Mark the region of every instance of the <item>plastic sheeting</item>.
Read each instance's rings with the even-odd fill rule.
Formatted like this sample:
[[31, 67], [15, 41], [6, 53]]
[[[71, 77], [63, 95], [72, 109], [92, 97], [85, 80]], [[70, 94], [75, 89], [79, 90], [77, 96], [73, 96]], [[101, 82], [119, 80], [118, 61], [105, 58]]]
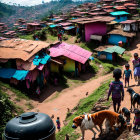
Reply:
[[16, 70], [16, 71], [12, 77], [18, 80], [25, 80], [25, 78], [27, 75], [29, 71], [21, 70]]
[[4, 68], [0, 68], [0, 77], [2, 78], [11, 79], [9, 78], [14, 78], [18, 80], [24, 80], [27, 75], [29, 71], [23, 70], [18, 70], [9, 68], [9, 69]]
[[5, 78], [9, 79], [13, 76], [16, 71], [16, 69], [9, 69], [11, 68], [8, 69], [4, 68], [0, 68], [0, 76], [1, 78]]

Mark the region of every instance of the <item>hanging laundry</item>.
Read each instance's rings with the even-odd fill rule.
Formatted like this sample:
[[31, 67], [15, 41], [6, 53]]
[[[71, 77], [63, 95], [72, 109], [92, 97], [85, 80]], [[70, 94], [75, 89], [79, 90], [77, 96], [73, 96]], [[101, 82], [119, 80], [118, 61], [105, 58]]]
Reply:
[[125, 24], [125, 26], [123, 30], [126, 31], [130, 31], [130, 24]]
[[25, 78], [27, 75], [29, 71], [21, 70], [16, 70], [16, 71], [12, 77], [18, 80], [25, 80]]
[[30, 83], [28, 79], [26, 79], [26, 86], [28, 90], [30, 87]]
[[36, 55], [33, 61], [33, 64], [38, 66], [40, 64], [46, 64], [48, 60], [49, 61], [50, 60], [50, 56], [48, 54], [41, 52], [43, 53], [41, 53], [38, 55]]

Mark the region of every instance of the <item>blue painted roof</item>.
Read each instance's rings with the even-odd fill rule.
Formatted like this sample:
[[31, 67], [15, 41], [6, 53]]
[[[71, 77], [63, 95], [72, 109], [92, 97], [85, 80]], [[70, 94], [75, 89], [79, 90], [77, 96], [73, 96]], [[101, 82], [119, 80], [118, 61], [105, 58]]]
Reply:
[[54, 28], [59, 26], [61, 26], [57, 24], [56, 24], [49, 25], [50, 28]]
[[117, 11], [115, 12], [111, 12], [110, 14], [114, 16], [122, 15], [126, 15], [130, 14], [124, 11]]

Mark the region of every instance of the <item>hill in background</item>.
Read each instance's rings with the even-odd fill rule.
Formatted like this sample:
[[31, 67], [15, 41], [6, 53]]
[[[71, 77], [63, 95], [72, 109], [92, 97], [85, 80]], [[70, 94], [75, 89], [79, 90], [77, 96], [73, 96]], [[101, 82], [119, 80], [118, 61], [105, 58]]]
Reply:
[[[85, 1], [78, 0], [74, 1], [70, 0], [53, 0], [50, 2], [34, 6], [28, 7], [13, 5], [8, 5], [0, 2], [0, 21], [5, 23], [12, 27], [12, 26], [18, 18], [23, 18], [29, 21], [35, 20], [39, 20], [46, 16], [50, 15], [51, 13], [55, 14], [58, 13], [58, 14], [63, 12], [64, 13], [68, 11], [71, 8], [85, 2], [89, 2], [89, 0]], [[90, 0], [90, 2], [96, 2], [96, 0]]]

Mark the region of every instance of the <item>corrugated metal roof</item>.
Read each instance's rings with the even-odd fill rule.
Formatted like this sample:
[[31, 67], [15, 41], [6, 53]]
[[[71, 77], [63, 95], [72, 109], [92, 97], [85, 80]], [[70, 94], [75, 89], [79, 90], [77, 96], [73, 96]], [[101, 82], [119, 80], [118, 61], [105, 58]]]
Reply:
[[129, 24], [136, 23], [136, 20], [128, 20], [120, 22], [122, 24]]
[[110, 14], [114, 16], [122, 15], [126, 15], [130, 14], [124, 11], [117, 11], [115, 12], [111, 12]]
[[66, 44], [68, 43], [62, 42], [64, 43], [54, 45], [54, 46], [49, 49], [50, 53], [51, 58], [52, 57], [55, 57], [64, 56], [76, 61], [77, 61], [83, 64], [87, 61], [92, 54], [92, 52], [90, 52], [76, 45]]
[[136, 33], [125, 32], [121, 29], [115, 29], [111, 31], [107, 34], [116, 34], [128, 37], [132, 37], [136, 36]]
[[125, 51], [125, 49], [121, 47], [117, 46], [113, 46], [115, 47], [110, 47], [104, 50], [104, 52], [112, 53], [116, 52], [114, 53], [123, 54]]
[[8, 40], [4, 40], [0, 42], [0, 59], [18, 59], [18, 58], [23, 60], [25, 61], [32, 57], [35, 54], [44, 48], [46, 48], [50, 46], [50, 44], [45, 42], [39, 41], [26, 40], [20, 39], [12, 39]]

